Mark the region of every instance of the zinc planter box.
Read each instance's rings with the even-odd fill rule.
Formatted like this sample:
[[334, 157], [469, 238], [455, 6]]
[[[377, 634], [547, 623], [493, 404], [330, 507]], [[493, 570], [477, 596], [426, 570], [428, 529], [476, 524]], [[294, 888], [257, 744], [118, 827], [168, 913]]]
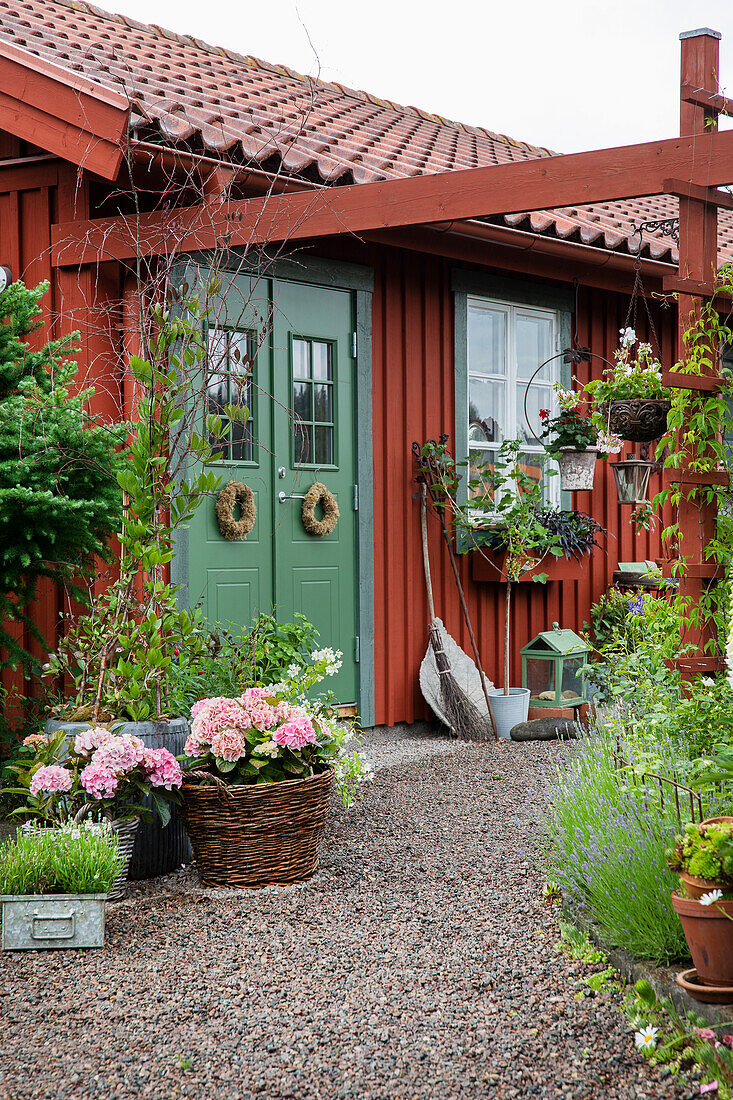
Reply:
[[2, 950], [19, 950], [102, 947], [104, 943], [106, 894], [47, 894], [43, 895], [1, 895], [2, 909]]

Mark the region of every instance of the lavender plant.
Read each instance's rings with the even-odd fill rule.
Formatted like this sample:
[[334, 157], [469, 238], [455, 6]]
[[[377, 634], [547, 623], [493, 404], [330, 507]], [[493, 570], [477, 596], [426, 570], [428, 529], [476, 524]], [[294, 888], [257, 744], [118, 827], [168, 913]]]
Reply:
[[558, 770], [545, 813], [544, 823], [547, 836], [547, 875], [561, 886], [572, 905], [595, 924], [606, 944], [630, 950], [634, 955], [662, 962], [689, 957], [680, 921], [672, 910], [670, 896], [678, 881], [666, 865], [665, 854], [679, 828], [675, 814], [648, 791], [631, 783], [614, 758], [617, 747], [612, 737], [598, 730], [584, 741], [565, 766]]

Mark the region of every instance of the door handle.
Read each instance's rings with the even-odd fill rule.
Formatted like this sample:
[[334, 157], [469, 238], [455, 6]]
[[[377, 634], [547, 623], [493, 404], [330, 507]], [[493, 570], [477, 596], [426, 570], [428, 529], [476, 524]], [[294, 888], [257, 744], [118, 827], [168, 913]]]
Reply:
[[286, 494], [284, 491], [280, 491], [278, 495], [278, 499], [280, 503], [284, 503], [290, 499], [305, 499], [305, 495], [294, 493], [290, 494]]

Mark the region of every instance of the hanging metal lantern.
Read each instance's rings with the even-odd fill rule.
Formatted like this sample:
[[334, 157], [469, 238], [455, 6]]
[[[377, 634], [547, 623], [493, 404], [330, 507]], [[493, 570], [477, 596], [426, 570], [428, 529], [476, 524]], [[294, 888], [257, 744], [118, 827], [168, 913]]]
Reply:
[[630, 455], [626, 460], [616, 462], [611, 464], [616, 484], [618, 503], [635, 506], [646, 501], [650, 474], [655, 465], [653, 462]]

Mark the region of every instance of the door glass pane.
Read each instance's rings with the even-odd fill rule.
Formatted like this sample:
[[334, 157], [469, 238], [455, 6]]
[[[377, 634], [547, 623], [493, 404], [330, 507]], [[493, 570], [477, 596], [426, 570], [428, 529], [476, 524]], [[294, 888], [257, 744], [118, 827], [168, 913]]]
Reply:
[[293, 341], [293, 378], [308, 379], [311, 377], [310, 368], [310, 347], [309, 342], [301, 339], [295, 338]]
[[332, 380], [332, 349], [330, 344], [319, 341], [312, 341], [312, 347], [313, 369], [313, 378], [320, 380]]
[[222, 329], [209, 329], [208, 334], [208, 367], [210, 372], [222, 372], [226, 371], [228, 338], [228, 333]]
[[332, 405], [332, 385], [318, 384], [315, 387], [315, 400], [314, 417], [316, 421], [331, 423], [333, 420]]
[[[554, 395], [550, 387], [531, 385], [528, 390], [524, 383], [518, 383], [517, 388], [517, 415], [518, 435], [527, 443], [533, 445], [542, 445], [536, 433], [540, 432], [542, 427], [542, 421], [539, 414], [541, 409], [552, 410]], [[526, 398], [526, 416], [525, 413], [525, 396]]]
[[493, 374], [506, 374], [506, 330], [507, 318], [504, 312], [474, 305], [469, 302], [468, 311], [468, 364], [470, 373]]
[[[224, 407], [227, 403], [228, 395], [227, 379], [225, 374], [216, 373], [210, 376], [207, 387], [206, 415], [220, 416], [225, 421]], [[211, 446], [214, 458], [227, 458], [228, 444], [226, 438], [218, 438], [213, 432], [209, 437], [209, 445]]]
[[294, 388], [293, 411], [301, 420], [311, 421], [311, 384], [304, 382], [294, 382]]
[[[541, 364], [553, 355], [552, 344], [553, 323], [552, 318], [518, 313], [516, 320], [516, 348], [518, 377], [529, 380]], [[550, 377], [552, 364], [548, 364], [537, 380]]]
[[294, 463], [296, 466], [302, 463], [307, 463], [311, 462], [310, 442], [313, 428], [310, 425], [299, 422], [295, 422], [293, 426], [294, 456]]
[[315, 431], [315, 456], [314, 461], [319, 464], [333, 464], [333, 429], [329, 427], [316, 426]]
[[484, 380], [471, 377], [469, 383], [468, 442], [497, 443], [503, 440], [502, 434], [504, 383]]

